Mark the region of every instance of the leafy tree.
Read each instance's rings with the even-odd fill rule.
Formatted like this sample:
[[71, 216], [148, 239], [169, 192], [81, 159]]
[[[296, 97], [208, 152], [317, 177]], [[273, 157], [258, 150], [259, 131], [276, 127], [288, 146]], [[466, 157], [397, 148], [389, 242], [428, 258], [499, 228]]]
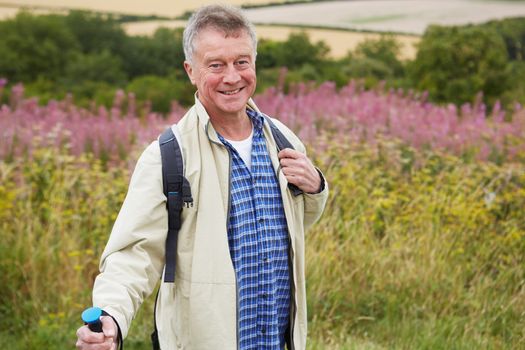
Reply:
[[508, 78], [506, 71], [508, 57], [506, 48], [502, 38], [492, 29], [478, 27], [452, 27], [430, 26], [426, 31], [420, 43], [416, 58], [410, 66], [410, 76], [413, 86], [421, 90], [428, 90], [430, 98], [440, 102], [454, 102], [458, 104], [471, 101], [481, 90], [490, 104], [508, 88]]
[[383, 80], [390, 79], [394, 77], [394, 73], [392, 67], [388, 65], [384, 62], [380, 60], [372, 58], [364, 57], [349, 58], [347, 62], [342, 68], [343, 72], [348, 76], [352, 78], [370, 78], [377, 82]]
[[82, 11], [71, 11], [64, 19], [66, 25], [69, 30], [75, 37], [81, 46], [82, 53], [99, 53], [105, 51], [119, 56], [123, 56], [127, 38], [126, 34], [118, 22], [110, 16], [104, 16], [90, 12]]
[[103, 51], [99, 53], [86, 53], [88, 54], [77, 53], [68, 64], [65, 70], [65, 76], [62, 80], [69, 86], [76, 85], [85, 81], [101, 81], [116, 85], [122, 85], [126, 80], [126, 76], [122, 68], [122, 62], [120, 58], [107, 51]]
[[354, 57], [362, 59], [367, 59], [363, 62], [370, 62], [372, 66], [377, 66], [382, 64], [392, 73], [386, 73], [388, 74], [380, 73], [383, 75], [382, 79], [392, 76], [398, 77], [404, 75], [404, 68], [402, 63], [399, 58], [401, 51], [401, 44], [391, 35], [382, 35], [378, 40], [366, 40], [358, 44], [354, 52]]
[[322, 41], [315, 43], [310, 42], [308, 34], [304, 32], [297, 33], [291, 33], [286, 41], [280, 42], [261, 41], [258, 50], [257, 65], [261, 68], [281, 67], [284, 66], [290, 69], [298, 68], [306, 64], [310, 64], [317, 67], [327, 60], [327, 56], [329, 49], [327, 45]]
[[257, 49], [256, 66], [258, 70], [262, 70], [268, 68], [273, 68], [278, 67], [278, 62], [277, 53], [282, 45], [282, 43], [272, 40], [263, 38], [258, 41]]
[[195, 90], [191, 85], [188, 79], [181, 80], [176, 78], [175, 76], [164, 78], [157, 76], [149, 75], [134, 79], [126, 88], [127, 91], [135, 93], [137, 100], [142, 101], [151, 101], [152, 109], [159, 112], [166, 113], [170, 111], [172, 101], [177, 101], [185, 105], [191, 105], [194, 101], [194, 94]]
[[123, 58], [124, 68], [130, 78], [146, 75], [155, 75], [164, 76], [175, 70], [182, 71], [184, 59], [184, 55], [182, 47], [182, 29], [176, 29], [160, 28], [154, 33], [153, 37], [137, 36], [128, 37], [127, 44]]
[[12, 19], [0, 22], [0, 53], [0, 76], [6, 77], [11, 81], [21, 81], [26, 82], [35, 80], [39, 77], [52, 79], [63, 74], [64, 67], [74, 53], [78, 51], [79, 45], [75, 38], [64, 24], [60, 16], [36, 16], [23, 12]]
[[68, 87], [68, 91], [73, 95], [75, 104], [86, 108], [90, 108], [94, 105], [98, 106], [103, 105], [110, 108], [115, 98], [116, 88], [115, 86], [103, 81], [99, 81], [85, 80], [79, 84], [73, 85]]
[[522, 61], [525, 60], [525, 18], [509, 18], [501, 20], [488, 22], [485, 27], [493, 29], [501, 35], [506, 45], [509, 57], [512, 60]]
[[508, 71], [508, 75], [513, 78], [510, 81], [510, 89], [504, 92], [501, 99], [505, 107], [509, 107], [511, 108], [518, 102], [523, 105], [525, 105], [525, 61], [513, 61], [509, 64]]

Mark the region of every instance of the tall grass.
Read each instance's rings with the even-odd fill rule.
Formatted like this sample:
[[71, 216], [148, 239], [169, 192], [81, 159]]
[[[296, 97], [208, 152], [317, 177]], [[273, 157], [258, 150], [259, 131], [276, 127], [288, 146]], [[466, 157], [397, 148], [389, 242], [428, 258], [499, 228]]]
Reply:
[[0, 219], [1, 223], [0, 272], [3, 281], [0, 293], [0, 329], [7, 335], [16, 335], [19, 349], [55, 348], [58, 339], [71, 341], [71, 334], [64, 332], [64, 324], [67, 320], [70, 328], [83, 305], [89, 305], [89, 290], [98, 269], [97, 261], [126, 190], [128, 172], [125, 167], [116, 167], [103, 171], [99, 160], [86, 156], [72, 156], [54, 148], [42, 148], [34, 151], [31, 159], [19, 158], [10, 163], [0, 162]]
[[[498, 118], [485, 114], [475, 122], [449, 107], [434, 106], [398, 92], [363, 91], [358, 89], [346, 95], [325, 86], [284, 95], [277, 91], [255, 98], [272, 115], [280, 115], [308, 140], [310, 154], [327, 174], [332, 191], [324, 216], [307, 236], [307, 279], [309, 314], [309, 349], [519, 349], [525, 345], [525, 221], [525, 169], [522, 155], [508, 151], [499, 140], [514, 139], [518, 148], [524, 144], [523, 126], [517, 124], [522, 112]], [[9, 349], [72, 349], [81, 310], [90, 303], [90, 292], [100, 255], [126, 191], [130, 173], [129, 162], [137, 158], [144, 143], [153, 139], [168, 121], [154, 115], [146, 126], [144, 115], [129, 108], [129, 97], [120, 96], [112, 113], [81, 110], [68, 100], [40, 107], [20, 97], [18, 102], [0, 107], [2, 146], [11, 141], [9, 151], [0, 155], [0, 273], [3, 282], [0, 291], [0, 344]], [[381, 120], [393, 120], [394, 116], [416, 135], [433, 120], [427, 112], [454, 126], [434, 134], [437, 143], [415, 143], [390, 128], [381, 127]], [[150, 298], [135, 320], [126, 343], [127, 349], [149, 349], [152, 303]], [[464, 125], [476, 125], [493, 137], [494, 144], [469, 132], [464, 134], [469, 151], [442, 146], [460, 130], [469, 129]], [[82, 140], [99, 139], [101, 148], [112, 154], [111, 142], [123, 127], [131, 138], [121, 136], [123, 157], [113, 159], [86, 147]], [[486, 161], [483, 144], [499, 150], [497, 162]], [[16, 136], [35, 123], [42, 123], [32, 133]], [[271, 96], [283, 103], [271, 110]], [[464, 106], [479, 114], [483, 108]], [[347, 107], [328, 107], [336, 102]], [[69, 137], [85, 133], [85, 138]], [[360, 137], [347, 137], [352, 131]]]
[[381, 142], [376, 149], [339, 146], [333, 155], [328, 171], [333, 193], [322, 220], [310, 234], [307, 245], [309, 309], [314, 339], [337, 339], [343, 334], [356, 336], [380, 344], [390, 349], [516, 349], [525, 346], [525, 331], [522, 326], [525, 319], [525, 222], [522, 215], [525, 202], [525, 170], [522, 164], [497, 165], [485, 162], [466, 162], [458, 157], [432, 152], [421, 154], [422, 160], [418, 167], [405, 168], [403, 159], [406, 148], [395, 142]]

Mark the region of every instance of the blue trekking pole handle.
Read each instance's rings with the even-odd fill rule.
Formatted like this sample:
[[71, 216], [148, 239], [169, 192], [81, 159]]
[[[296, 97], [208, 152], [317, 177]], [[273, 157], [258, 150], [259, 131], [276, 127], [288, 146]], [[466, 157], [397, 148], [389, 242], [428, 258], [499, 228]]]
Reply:
[[102, 323], [100, 319], [102, 315], [102, 311], [100, 308], [96, 307], [92, 307], [88, 308], [83, 311], [81, 316], [83, 321], [88, 327], [92, 332], [102, 333]]

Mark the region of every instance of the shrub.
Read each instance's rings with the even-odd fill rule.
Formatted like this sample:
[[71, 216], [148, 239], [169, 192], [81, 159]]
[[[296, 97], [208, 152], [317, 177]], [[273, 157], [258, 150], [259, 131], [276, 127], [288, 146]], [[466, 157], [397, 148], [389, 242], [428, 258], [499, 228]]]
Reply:
[[502, 38], [495, 30], [481, 27], [450, 27], [430, 26], [426, 31], [419, 44], [416, 59], [410, 64], [409, 75], [414, 87], [422, 91], [428, 91], [433, 100], [441, 102], [453, 102], [457, 104], [472, 102], [477, 94], [482, 91], [488, 102], [492, 104], [508, 87], [509, 77], [505, 74], [508, 58], [506, 48]]
[[0, 53], [0, 75], [14, 82], [25, 81], [31, 81], [39, 77], [53, 79], [63, 75], [64, 68], [72, 57], [71, 55], [78, 50], [79, 44], [59, 16], [35, 16], [21, 11], [15, 18], [0, 22]]

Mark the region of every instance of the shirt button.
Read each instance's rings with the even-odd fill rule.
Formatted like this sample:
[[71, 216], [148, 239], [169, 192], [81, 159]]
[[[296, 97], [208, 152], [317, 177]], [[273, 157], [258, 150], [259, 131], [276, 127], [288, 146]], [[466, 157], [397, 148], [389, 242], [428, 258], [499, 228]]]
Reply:
[[261, 333], [264, 334], [266, 333], [266, 327], [263, 326], [261, 329]]
[[270, 260], [268, 257], [264, 257], [263, 260], [264, 263], [269, 263], [269, 259]]

